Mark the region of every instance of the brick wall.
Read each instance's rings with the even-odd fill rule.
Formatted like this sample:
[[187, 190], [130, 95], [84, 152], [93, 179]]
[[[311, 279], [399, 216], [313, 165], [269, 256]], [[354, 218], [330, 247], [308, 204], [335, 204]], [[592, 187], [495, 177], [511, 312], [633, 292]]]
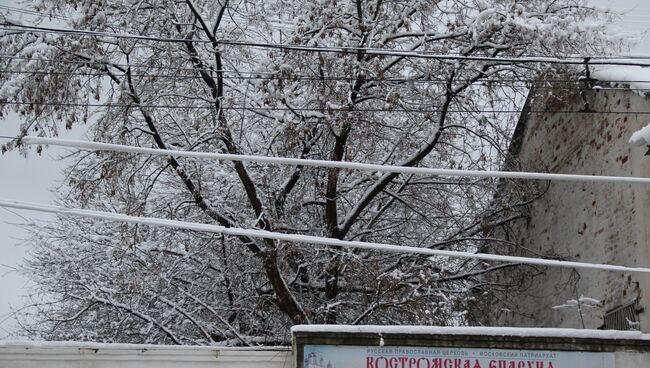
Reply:
[[[641, 185], [561, 182], [550, 182], [546, 194], [525, 208], [526, 220], [518, 222], [511, 230], [512, 241], [525, 248], [508, 249], [508, 251], [529, 256], [548, 255], [563, 259], [585, 262], [650, 267], [650, 216], [649, 187]], [[650, 176], [650, 156], [643, 156], [647, 149], [628, 145], [628, 139], [633, 132], [650, 123], [650, 115], [615, 113], [623, 111], [650, 111], [650, 99], [625, 89], [617, 90], [590, 90], [585, 92], [584, 99], [579, 95], [566, 95], [559, 98], [537, 95], [532, 101], [531, 112], [520, 121], [521, 144], [516, 158], [521, 170], [617, 176]], [[501, 274], [502, 282], [532, 274], [537, 274], [526, 288], [500, 299], [489, 312], [488, 323], [495, 325], [585, 328], [599, 328], [603, 323], [603, 316], [607, 310], [639, 298], [642, 307], [648, 310], [647, 294], [650, 290], [650, 278], [643, 275], [601, 271], [578, 271], [554, 268], [529, 270]], [[602, 304], [594, 306], [583, 304], [577, 307], [554, 308], [583, 296], [599, 300]], [[641, 330], [650, 331], [650, 311], [641, 314]], [[608, 113], [565, 113], [583, 109], [585, 100], [594, 111]], [[494, 245], [491, 251], [497, 254], [506, 250], [502, 246]], [[561, 111], [556, 113], [540, 112], [540, 110]]]

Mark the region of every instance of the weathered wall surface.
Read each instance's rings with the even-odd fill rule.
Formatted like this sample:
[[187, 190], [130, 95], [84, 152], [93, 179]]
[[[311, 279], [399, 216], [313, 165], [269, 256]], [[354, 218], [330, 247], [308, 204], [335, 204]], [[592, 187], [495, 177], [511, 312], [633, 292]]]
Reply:
[[[513, 227], [513, 241], [528, 249], [518, 253], [535, 256], [539, 254], [575, 261], [645, 267], [650, 266], [650, 187], [639, 185], [561, 182], [549, 183], [548, 190], [541, 198], [527, 207], [528, 218]], [[619, 113], [625, 111], [650, 111], [650, 99], [625, 89], [617, 90], [586, 90], [585, 97], [591, 109], [601, 113], [566, 113], [583, 109], [584, 101], [580, 95], [565, 96], [559, 100], [550, 100], [545, 96], [535, 98], [527, 118], [522, 119], [521, 146], [517, 152], [521, 170], [600, 175], [650, 177], [650, 156], [644, 156], [647, 148], [629, 146], [628, 140], [632, 133], [650, 123], [650, 115]], [[642, 331], [650, 331], [650, 305], [647, 300], [650, 289], [650, 278], [643, 275], [601, 271], [576, 271], [554, 268], [535, 270], [541, 273], [524, 292], [518, 293], [502, 303], [497, 303], [491, 313], [491, 323], [498, 325], [585, 328], [598, 328], [602, 326], [605, 311], [638, 298], [645, 311], [640, 314]], [[600, 305], [592, 306], [587, 302], [574, 306], [558, 307], [585, 296], [601, 301]], [[540, 110], [558, 110], [554, 114]], [[491, 251], [499, 252], [498, 246]], [[504, 277], [519, 277], [513, 274]]]
[[108, 344], [58, 343], [0, 343], [0, 367], [5, 368], [201, 368], [205, 367], [218, 368], [286, 368], [292, 366], [292, 358], [291, 351], [287, 348], [270, 348], [266, 350], [183, 346], [185, 347], [169, 346]]

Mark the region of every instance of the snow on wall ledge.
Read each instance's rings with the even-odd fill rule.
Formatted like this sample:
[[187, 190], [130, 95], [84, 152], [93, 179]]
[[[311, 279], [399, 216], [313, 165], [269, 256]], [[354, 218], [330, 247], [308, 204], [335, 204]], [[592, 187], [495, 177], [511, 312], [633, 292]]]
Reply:
[[291, 367], [292, 358], [290, 348], [286, 347], [250, 348], [227, 348], [203, 346], [173, 346], [63, 342], [21, 342], [0, 341], [0, 367], [23, 368], [63, 368], [74, 367], [113, 368], [219, 368], [267, 368]]

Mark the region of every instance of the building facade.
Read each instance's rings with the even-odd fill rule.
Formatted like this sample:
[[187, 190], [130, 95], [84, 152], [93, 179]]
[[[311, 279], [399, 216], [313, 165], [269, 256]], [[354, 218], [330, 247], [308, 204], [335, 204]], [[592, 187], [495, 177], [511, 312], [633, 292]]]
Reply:
[[[647, 147], [633, 147], [628, 142], [632, 134], [650, 123], [650, 98], [628, 88], [597, 87], [558, 94], [555, 89], [539, 89], [529, 97], [514, 136], [511, 151], [511, 170], [575, 174], [650, 177], [650, 156], [646, 156]], [[504, 240], [490, 245], [489, 252], [553, 258], [573, 261], [643, 267], [650, 267], [650, 186], [610, 183], [590, 183], [554, 181], [547, 183], [539, 183], [540, 197], [512, 211], [522, 215], [519, 221], [497, 229], [491, 235]], [[490, 302], [483, 305], [482, 322], [490, 325], [613, 329], [650, 331], [650, 274], [534, 267], [521, 267], [516, 270], [505, 270], [497, 277], [502, 289], [490, 291]], [[505, 181], [501, 186], [504, 194], [514, 183]]]

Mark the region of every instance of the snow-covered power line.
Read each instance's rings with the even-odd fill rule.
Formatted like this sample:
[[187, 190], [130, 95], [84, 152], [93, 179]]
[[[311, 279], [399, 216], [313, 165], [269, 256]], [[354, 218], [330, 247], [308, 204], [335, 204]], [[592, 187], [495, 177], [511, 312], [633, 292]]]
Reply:
[[[607, 56], [573, 56], [562, 58], [541, 56], [503, 57], [469, 56], [454, 54], [439, 54], [423, 51], [415, 51], [361, 47], [339, 47], [317, 46], [256, 42], [249, 40], [239, 41], [223, 39], [214, 41], [219, 44], [226, 45], [247, 47], [277, 49], [310, 52], [352, 54], [356, 55], [360, 52], [370, 55], [390, 56], [455, 61], [478, 61], [498, 63], [516, 64], [535, 63], [572, 65], [612, 65], [627, 66], [650, 67], [650, 62], [638, 62], [631, 60], [622, 60], [614, 61]], [[93, 31], [63, 28], [43, 27], [32, 25], [17, 24], [5, 20], [0, 25], [2, 30], [17, 31], [24, 30], [25, 32], [66, 34], [84, 36], [105, 37], [176, 43], [185, 43], [189, 40], [183, 38], [161, 37], [135, 34]], [[212, 43], [212, 41], [197, 39], [188, 41], [201, 43]], [[629, 58], [631, 59], [650, 59], [650, 56]], [[615, 59], [621, 57], [616, 55]]]
[[106, 151], [141, 154], [230, 161], [251, 162], [280, 165], [290, 165], [333, 168], [380, 172], [385, 172], [406, 174], [465, 177], [539, 180], [612, 183], [637, 184], [650, 184], [650, 178], [636, 177], [604, 176], [569, 174], [562, 174], [531, 172], [490, 171], [446, 169], [373, 164], [353, 162], [303, 159], [295, 158], [226, 154], [220, 153], [167, 150], [94, 142], [53, 138], [31, 137], [22, 137], [22, 143], [30, 145], [42, 144], [96, 151]]
[[[220, 110], [229, 111], [294, 112], [312, 112], [307, 117], [322, 117], [325, 111], [330, 114], [341, 113], [377, 112], [397, 114], [412, 114], [417, 113], [426, 114], [446, 112], [447, 113], [521, 114], [522, 110], [514, 109], [510, 110], [480, 109], [471, 110], [453, 109], [435, 109], [411, 107], [391, 108], [378, 107], [358, 108], [349, 111], [345, 108], [331, 109], [320, 107], [289, 107], [267, 106], [220, 106]], [[156, 109], [197, 109], [208, 110], [216, 108], [214, 104], [209, 103], [201, 105], [175, 104], [123, 103], [99, 103], [63, 102], [19, 101], [21, 102], [3, 102], [4, 105], [17, 105], [70, 107], [120, 108], [131, 108], [136, 107]], [[580, 110], [560, 110], [538, 109], [527, 111], [532, 114], [555, 114], [604, 115], [637, 115], [641, 116], [650, 115], [650, 111], [602, 111]], [[644, 90], [642, 89], [630, 89], [634, 90]]]
[[8, 200], [0, 198], [0, 207], [27, 210], [71, 216], [155, 226], [246, 237], [267, 239], [305, 244], [368, 250], [382, 252], [436, 256], [524, 264], [553, 267], [588, 269], [635, 273], [650, 273], [650, 268], [621, 266], [617, 265], [577, 262], [549, 259], [453, 251], [380, 243], [342, 240], [306, 235], [288, 234], [255, 229], [229, 228], [219, 225], [198, 223], [147, 217], [139, 217], [107, 212], [62, 207], [19, 201]]
[[17, 13], [36, 17], [49, 18], [63, 20], [67, 20], [70, 19], [62, 15], [45, 13], [30, 9], [26, 8], [21, 8], [5, 5], [0, 5], [0, 10], [12, 13]]
[[[354, 81], [358, 79], [353, 77], [344, 77], [340, 76], [324, 77], [305, 75], [297, 75], [286, 77], [275, 74], [267, 73], [259, 73], [257, 74], [248, 72], [241, 75], [225, 75], [219, 78], [227, 80], [275, 80], [333, 82], [348, 81]], [[4, 69], [0, 69], [0, 73], [9, 74], [42, 75], [57, 75], [76, 76], [99, 77], [107, 77], [107, 73], [93, 72], [64, 72], [40, 70], [26, 70]], [[423, 79], [405, 78], [364, 78], [365, 81], [374, 81], [390, 83], [400, 83], [433, 84], [445, 85], [449, 82], [441, 79], [421, 78]], [[561, 81], [559, 80], [552, 85], [540, 86], [535, 86], [536, 90], [550, 89], [555, 90], [559, 88], [572, 90], [575, 89], [584, 90], [585, 86], [579, 85], [580, 80], [573, 80], [568, 79]], [[496, 79], [490, 79], [486, 80], [479, 80], [477, 83], [483, 82], [501, 85], [507, 87], [524, 87], [535, 82], [534, 80]], [[132, 72], [131, 77], [145, 77], [167, 79], [201, 79], [201, 75], [165, 74], [157, 74], [153, 73], [143, 74], [133, 74]], [[600, 87], [596, 88], [600, 91], [618, 90], [631, 91], [649, 91], [650, 87], [646, 88], [638, 87]], [[608, 83], [650, 83], [650, 80], [607, 80]], [[125, 74], [113, 74], [111, 75], [119, 78], [128, 76]], [[457, 80], [457, 82], [466, 82], [463, 80]]]
[[[0, 59], [15, 60], [38, 61], [53, 63], [90, 65], [107, 65], [128, 68], [143, 68], [149, 70], [160, 70], [196, 72], [197, 68], [139, 64], [94, 60], [61, 60], [49, 58], [42, 58], [5, 54], [0, 54]], [[312, 74], [293, 74], [285, 77], [276, 72], [262, 71], [248, 71], [221, 69], [212, 69], [211, 72], [217, 72], [234, 74], [234, 76], [225, 75], [221, 78], [227, 79], [244, 78], [242, 75], [250, 76], [250, 79], [279, 79], [294, 80], [299, 79], [321, 81], [355, 81], [360, 78], [347, 75], [331, 75], [323, 76]], [[535, 78], [513, 77], [487, 77], [473, 80], [460, 78], [453, 81], [461, 83], [470, 82], [477, 83], [484, 82], [494, 84], [517, 83], [533, 83], [537, 85], [544, 83], [563, 84], [571, 84], [580, 83], [581, 79], [569, 78]], [[448, 80], [441, 78], [403, 77], [379, 77], [365, 76], [362, 80], [369, 81], [402, 82], [417, 83], [430, 83], [447, 84]], [[0, 73], [35, 74], [69, 75], [106, 76], [106, 73], [92, 72], [67, 72], [42, 70], [38, 71], [2, 69]], [[131, 73], [132, 77], [141, 77], [146, 76], [166, 78], [194, 78], [195, 76], [188, 74]], [[606, 79], [610, 83], [650, 83], [649, 79]], [[125, 76], [125, 74], [113, 74], [119, 77]], [[650, 60], [650, 56], [645, 57]]]

